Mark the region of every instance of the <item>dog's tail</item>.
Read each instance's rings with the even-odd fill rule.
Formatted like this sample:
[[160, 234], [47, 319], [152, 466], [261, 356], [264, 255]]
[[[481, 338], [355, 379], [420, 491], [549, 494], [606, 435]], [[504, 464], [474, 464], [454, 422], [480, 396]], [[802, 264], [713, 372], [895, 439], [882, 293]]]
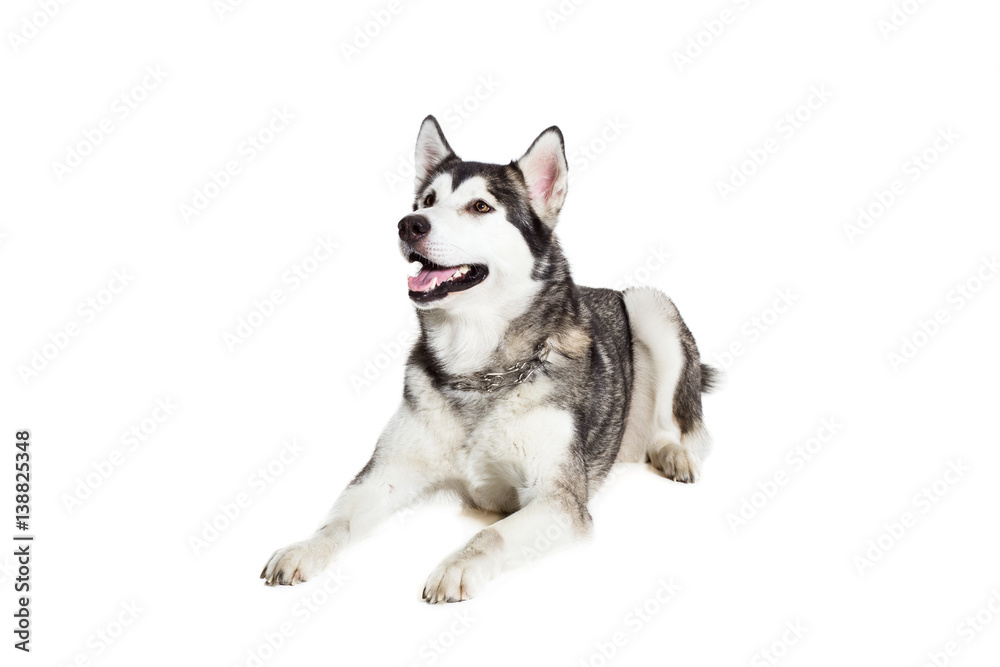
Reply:
[[716, 368], [707, 364], [701, 363], [701, 389], [702, 393], [710, 393], [719, 387], [721, 380], [721, 372]]

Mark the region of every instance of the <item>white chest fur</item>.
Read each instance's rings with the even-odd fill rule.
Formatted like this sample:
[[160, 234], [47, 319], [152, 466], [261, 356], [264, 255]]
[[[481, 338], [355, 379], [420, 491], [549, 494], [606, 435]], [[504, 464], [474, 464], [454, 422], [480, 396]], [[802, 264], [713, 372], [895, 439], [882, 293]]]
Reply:
[[[413, 416], [422, 423], [428, 433], [444, 434], [443, 438], [423, 443], [422, 451], [424, 463], [444, 486], [456, 488], [481, 508], [510, 513], [522, 506], [559, 474], [560, 468], [567, 460], [574, 435], [574, 420], [570, 413], [547, 403], [546, 399], [551, 389], [551, 382], [543, 377], [526, 384], [504, 389], [495, 394], [471, 392], [456, 406], [443, 399], [426, 381], [422, 382]], [[417, 389], [412, 382], [410, 391]]]

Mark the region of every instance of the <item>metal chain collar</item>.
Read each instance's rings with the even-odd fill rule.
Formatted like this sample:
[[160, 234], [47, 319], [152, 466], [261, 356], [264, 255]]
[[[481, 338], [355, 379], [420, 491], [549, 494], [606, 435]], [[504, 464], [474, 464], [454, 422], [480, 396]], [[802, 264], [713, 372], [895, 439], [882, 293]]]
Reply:
[[503, 371], [457, 376], [448, 384], [452, 389], [468, 391], [476, 391], [489, 393], [525, 382], [535, 373], [545, 365], [550, 349], [547, 343], [542, 343], [531, 358], [516, 363]]

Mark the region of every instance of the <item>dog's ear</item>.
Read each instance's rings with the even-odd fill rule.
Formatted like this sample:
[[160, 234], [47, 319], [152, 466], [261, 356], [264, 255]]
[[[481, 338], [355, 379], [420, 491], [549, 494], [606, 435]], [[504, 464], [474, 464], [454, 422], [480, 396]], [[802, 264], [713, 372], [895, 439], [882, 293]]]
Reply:
[[550, 227], [554, 226], [567, 194], [568, 178], [568, 167], [565, 154], [563, 136], [558, 127], [553, 126], [541, 133], [535, 140], [524, 155], [516, 162], [523, 175], [528, 190], [532, 205], [539, 217]]
[[433, 115], [428, 115], [422, 123], [418, 135], [415, 152], [415, 187], [419, 188], [430, 174], [446, 159], [456, 156], [444, 136], [439, 123]]

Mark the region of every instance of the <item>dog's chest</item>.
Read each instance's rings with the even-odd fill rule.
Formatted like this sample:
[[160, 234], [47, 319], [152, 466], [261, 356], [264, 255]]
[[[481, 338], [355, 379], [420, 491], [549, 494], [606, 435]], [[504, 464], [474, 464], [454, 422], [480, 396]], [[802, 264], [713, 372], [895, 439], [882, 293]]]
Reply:
[[460, 443], [454, 443], [444, 455], [450, 460], [457, 482], [473, 502], [481, 507], [497, 511], [511, 512], [518, 509], [559, 473], [560, 467], [568, 455], [574, 431], [573, 419], [570, 413], [549, 404], [546, 399], [552, 387], [545, 380], [505, 389], [498, 394], [478, 394], [465, 397], [452, 410], [452, 417], [460, 424], [464, 437]]

